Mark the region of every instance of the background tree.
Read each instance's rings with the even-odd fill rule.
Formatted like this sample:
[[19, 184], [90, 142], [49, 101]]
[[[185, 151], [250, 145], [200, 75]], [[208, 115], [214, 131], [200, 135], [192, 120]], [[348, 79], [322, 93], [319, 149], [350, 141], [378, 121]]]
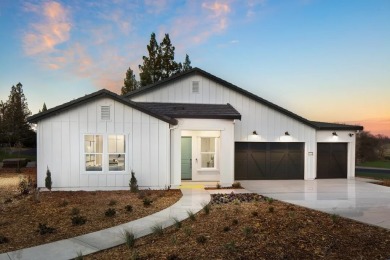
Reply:
[[147, 45], [148, 55], [149, 56], [143, 56], [143, 65], [139, 65], [140, 75], [140, 86], [144, 86], [155, 83], [161, 79], [161, 57], [159, 54], [159, 46], [156, 40], [156, 38], [155, 33], [152, 33], [151, 36], [149, 45]]
[[372, 161], [377, 160], [379, 159], [377, 147], [378, 145], [378, 141], [376, 137], [369, 132], [365, 131], [362, 131], [356, 135], [356, 157], [358, 162]]
[[42, 109], [39, 110], [39, 113], [47, 111], [47, 108], [45, 103], [44, 102]]
[[123, 95], [137, 89], [138, 87], [138, 83], [135, 77], [135, 75], [132, 69], [131, 70], [130, 66], [126, 73], [126, 76], [124, 80], [124, 85], [121, 90], [121, 94]]
[[165, 34], [163, 41], [160, 43], [159, 50], [159, 54], [161, 62], [161, 76], [160, 80], [165, 79], [179, 72], [180, 72], [180, 67], [178, 63], [174, 60], [174, 55], [175, 47], [173, 46], [169, 37], [169, 34]]
[[192, 69], [191, 62], [189, 58], [189, 56], [190, 55], [186, 54], [185, 60], [182, 66], [182, 68], [181, 72], [187, 71], [191, 69]]

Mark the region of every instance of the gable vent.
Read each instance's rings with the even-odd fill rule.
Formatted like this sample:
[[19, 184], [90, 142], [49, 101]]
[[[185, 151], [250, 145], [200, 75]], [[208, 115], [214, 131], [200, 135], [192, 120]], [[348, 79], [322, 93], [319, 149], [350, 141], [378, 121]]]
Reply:
[[192, 93], [199, 93], [199, 81], [192, 81]]
[[101, 120], [110, 120], [110, 106], [101, 106]]

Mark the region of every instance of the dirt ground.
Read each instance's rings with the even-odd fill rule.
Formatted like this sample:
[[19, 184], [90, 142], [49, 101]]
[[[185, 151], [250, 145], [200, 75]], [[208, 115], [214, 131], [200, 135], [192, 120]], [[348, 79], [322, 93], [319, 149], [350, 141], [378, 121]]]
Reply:
[[[137, 240], [133, 248], [124, 245], [85, 257], [83, 259], [390, 259], [390, 231], [382, 228], [367, 225], [337, 216], [307, 209], [278, 201], [267, 200], [261, 197], [257, 201], [241, 202], [233, 198], [228, 203], [212, 204], [209, 214], [204, 211], [198, 212], [195, 221], [188, 219], [183, 222], [181, 228], [174, 226], [164, 230], [162, 236], [156, 233]], [[223, 199], [214, 197], [212, 201], [220, 201]]]
[[[110, 227], [137, 219], [159, 211], [175, 203], [182, 196], [180, 190], [158, 191], [145, 191], [138, 194], [130, 193], [130, 191], [107, 191], [87, 192], [83, 191], [71, 192], [58, 191], [48, 192], [40, 192], [39, 203], [35, 199], [35, 194], [20, 195], [18, 188], [20, 178], [30, 176], [35, 182], [36, 170], [23, 168], [21, 174], [13, 173], [15, 169], [0, 169], [0, 253], [11, 251], [76, 236]], [[86, 218], [86, 223], [81, 225], [72, 225], [72, 219], [75, 215]], [[110, 217], [105, 214], [110, 207], [116, 210], [115, 216]], [[153, 201], [150, 206], [144, 206], [143, 197], [149, 198]], [[127, 205], [132, 206], [132, 210], [128, 212]], [[43, 226], [39, 229], [39, 224], [46, 224]], [[43, 232], [47, 234], [40, 234], [39, 230]]]

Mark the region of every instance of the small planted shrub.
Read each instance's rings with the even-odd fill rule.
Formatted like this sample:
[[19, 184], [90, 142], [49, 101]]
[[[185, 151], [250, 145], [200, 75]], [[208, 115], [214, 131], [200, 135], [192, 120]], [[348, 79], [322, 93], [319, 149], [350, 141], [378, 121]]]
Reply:
[[224, 246], [224, 248], [230, 252], [234, 252], [238, 249], [237, 248], [234, 241], [233, 241], [226, 243]]
[[110, 200], [108, 204], [109, 206], [113, 206], [117, 204], [117, 201], [112, 199], [113, 200]]
[[192, 229], [189, 227], [184, 227], [184, 229], [183, 229], [185, 234], [188, 236], [191, 236], [192, 232]]
[[239, 221], [237, 220], [239, 219], [233, 219], [232, 223], [233, 225], [237, 225]]
[[337, 223], [339, 222], [339, 216], [336, 214], [332, 214], [331, 216], [332, 222], [336, 224]]
[[146, 207], [150, 206], [152, 203], [153, 202], [149, 197], [145, 197], [143, 200], [143, 205]]
[[274, 207], [272, 206], [271, 205], [268, 209], [269, 212], [272, 213], [274, 212]]
[[252, 211], [251, 214], [253, 217], [257, 217], [258, 216], [258, 212], [256, 211]]
[[52, 188], [52, 184], [51, 173], [47, 165], [47, 169], [45, 181], [45, 186], [50, 192]]
[[247, 226], [243, 228], [243, 232], [246, 238], [247, 237], [248, 237], [252, 235], [253, 231], [254, 230], [250, 227]]
[[181, 222], [175, 217], [172, 219], [174, 220], [174, 224], [177, 229], [180, 229], [182, 226], [182, 222]]
[[85, 224], [87, 220], [86, 217], [82, 216], [77, 214], [78, 215], [73, 215], [71, 218], [72, 225], [76, 226]]
[[210, 213], [211, 205], [208, 203], [202, 203], [203, 209], [203, 211], [206, 212], [204, 213], [208, 215]]
[[272, 204], [274, 201], [274, 199], [272, 198], [267, 197], [266, 200], [269, 204]]
[[76, 260], [83, 260], [83, 255], [81, 251], [77, 253], [77, 257], [73, 259]]
[[62, 199], [60, 203], [59, 202], [59, 207], [66, 207], [69, 203], [66, 199]]
[[0, 235], [0, 244], [4, 244], [9, 242], [9, 239], [6, 237], [2, 235]]
[[223, 229], [224, 232], [226, 232], [230, 231], [230, 227], [229, 226], [225, 226]]
[[206, 243], [207, 239], [204, 235], [201, 235], [197, 237], [196, 240], [197, 243], [202, 244]]
[[55, 228], [47, 226], [46, 224], [39, 223], [38, 226], [38, 231], [40, 235], [43, 235], [49, 233], [53, 233], [55, 229]]
[[237, 181], [238, 182], [234, 182], [232, 185], [232, 187], [238, 189], [238, 188], [242, 188], [241, 183]]
[[178, 244], [177, 243], [177, 236], [176, 235], [172, 235], [171, 238], [171, 243], [174, 245]]
[[12, 202], [12, 198], [7, 198], [4, 200], [4, 204], [8, 204]]
[[157, 224], [153, 226], [152, 229], [152, 233], [156, 235], [161, 236], [163, 235], [163, 228], [161, 224]]
[[26, 195], [30, 193], [31, 187], [31, 183], [29, 183], [29, 180], [24, 177], [20, 178], [20, 179], [18, 187], [18, 190], [21, 195]]
[[126, 244], [129, 249], [134, 248], [135, 242], [136, 241], [134, 233], [133, 233], [129, 231], [125, 231], [124, 234], [125, 239], [126, 243]]
[[188, 210], [187, 213], [189, 218], [193, 221], [197, 220], [196, 219], [195, 214], [190, 210]]
[[167, 260], [180, 260], [181, 259], [178, 255], [174, 254], [171, 254], [167, 256]]
[[105, 216], [108, 217], [112, 217], [116, 215], [116, 210], [113, 208], [108, 208], [105, 212]]
[[216, 184], [216, 188], [218, 189], [221, 189], [221, 186], [219, 182]]
[[136, 176], [135, 178], [135, 174], [134, 171], [131, 171], [131, 177], [129, 185], [130, 187], [130, 192], [137, 193], [139, 191]]
[[132, 212], [133, 210], [133, 209], [132, 205], [127, 205], [126, 204], [125, 209], [127, 212]]
[[80, 209], [76, 207], [73, 207], [71, 211], [71, 215], [79, 215], [80, 213]]

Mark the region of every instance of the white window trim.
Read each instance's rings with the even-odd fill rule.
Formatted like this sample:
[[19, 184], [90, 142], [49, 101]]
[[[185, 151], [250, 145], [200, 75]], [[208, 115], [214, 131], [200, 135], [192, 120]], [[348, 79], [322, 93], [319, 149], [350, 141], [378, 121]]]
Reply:
[[[198, 170], [200, 172], [207, 172], [205, 171], [214, 172], [218, 172], [219, 170], [219, 159], [218, 161], [219, 155], [219, 146], [218, 148], [219, 142], [218, 143], [219, 137], [211, 136], [201, 136], [203, 137], [199, 137], [198, 144], [199, 142], [199, 150], [200, 166]], [[202, 147], [201, 146], [201, 142], [202, 138], [214, 138], [215, 146], [215, 151], [213, 152], [201, 152]], [[202, 167], [202, 154], [214, 154], [214, 167], [206, 168], [208, 167]]]

